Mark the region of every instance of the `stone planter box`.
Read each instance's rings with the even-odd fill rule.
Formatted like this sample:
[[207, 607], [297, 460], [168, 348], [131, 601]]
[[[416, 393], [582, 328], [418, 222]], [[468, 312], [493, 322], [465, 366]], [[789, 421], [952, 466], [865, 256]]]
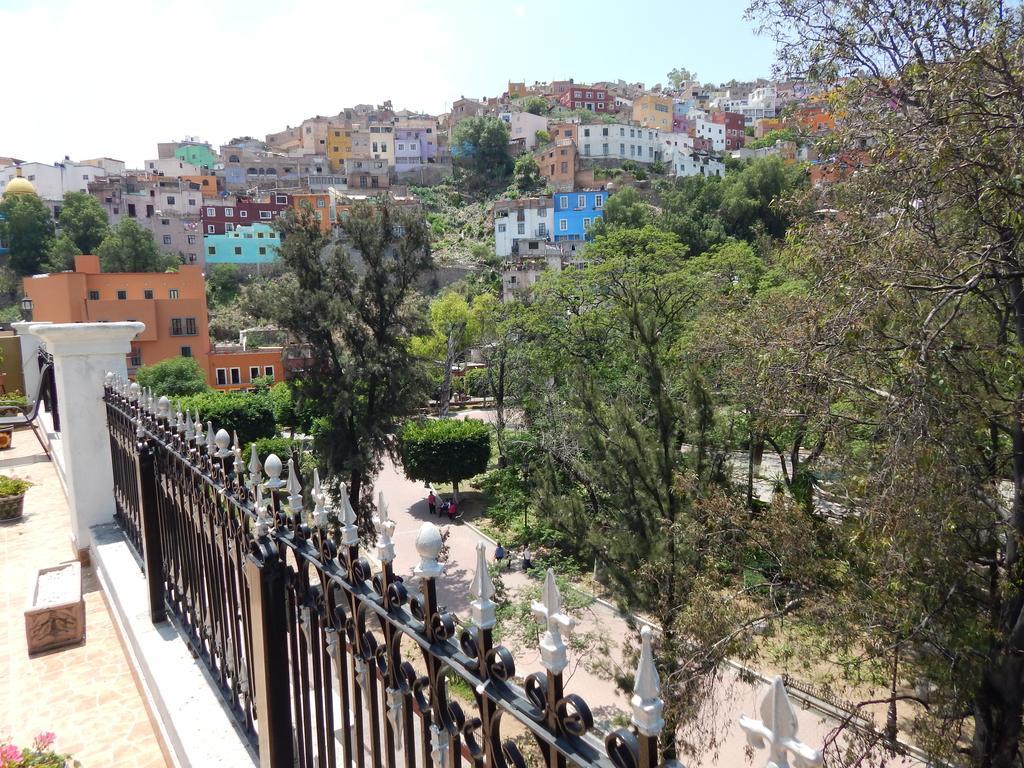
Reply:
[[16, 496], [10, 496], [0, 497], [0, 522], [12, 521], [21, 518], [23, 514], [24, 504], [24, 493]]
[[39, 570], [33, 584], [25, 609], [25, 622], [28, 653], [32, 654], [81, 642], [85, 636], [85, 610], [81, 584], [81, 564], [75, 560], [56, 566]]

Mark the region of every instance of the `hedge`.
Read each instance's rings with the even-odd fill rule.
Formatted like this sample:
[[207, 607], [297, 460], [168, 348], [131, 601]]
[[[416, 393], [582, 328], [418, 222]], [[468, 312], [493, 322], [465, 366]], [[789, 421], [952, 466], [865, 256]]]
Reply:
[[[182, 406], [194, 411], [198, 409], [202, 423], [212, 422], [215, 430], [224, 429], [230, 434], [237, 432], [239, 440], [244, 446], [261, 438], [275, 437], [277, 433], [273, 409], [269, 396], [264, 393], [224, 392], [209, 392], [180, 399]], [[174, 400], [175, 408], [179, 401]]]

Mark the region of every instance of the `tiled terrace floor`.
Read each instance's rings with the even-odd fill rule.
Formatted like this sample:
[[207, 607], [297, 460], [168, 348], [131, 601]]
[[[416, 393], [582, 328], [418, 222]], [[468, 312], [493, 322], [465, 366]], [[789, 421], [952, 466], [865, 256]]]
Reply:
[[86, 640], [80, 645], [28, 657], [23, 612], [36, 570], [71, 560], [69, 509], [53, 465], [48, 461], [31, 432], [24, 430], [15, 433], [12, 449], [0, 452], [0, 472], [35, 482], [26, 497], [25, 515], [21, 522], [0, 524], [0, 737], [12, 737], [17, 745], [29, 744], [36, 733], [49, 730], [57, 734], [56, 749], [70, 753], [86, 768], [106, 768], [129, 765], [138, 768], [165, 768], [167, 764], [92, 567], [83, 567], [83, 589], [86, 606]]

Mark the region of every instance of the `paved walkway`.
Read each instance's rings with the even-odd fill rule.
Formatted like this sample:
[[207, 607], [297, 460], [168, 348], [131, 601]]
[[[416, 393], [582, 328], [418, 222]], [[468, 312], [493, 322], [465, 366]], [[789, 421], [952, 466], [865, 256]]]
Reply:
[[26, 645], [23, 612], [36, 569], [71, 560], [68, 504], [54, 469], [28, 430], [15, 432], [13, 448], [0, 453], [0, 472], [35, 482], [26, 497], [25, 516], [20, 522], [0, 524], [0, 691], [0, 738], [10, 737], [20, 746], [28, 745], [36, 734], [49, 730], [56, 734], [55, 749], [72, 754], [84, 768], [107, 768], [130, 765], [136, 768], [163, 768], [167, 765], [92, 567], [83, 568], [83, 588], [86, 607], [86, 639], [82, 644], [29, 657]]
[[[446, 524], [429, 514], [425, 500], [426, 488], [420, 483], [410, 481], [387, 459], [374, 489], [384, 492], [391, 518], [395, 522], [396, 572], [408, 578], [418, 560], [415, 548], [416, 533], [425, 521], [438, 522], [440, 529], [449, 531], [449, 556], [444, 575], [438, 581], [439, 603], [463, 617], [469, 616], [470, 588], [475, 568], [477, 543], [484, 539], [470, 527], [462, 523]], [[741, 713], [760, 718], [761, 686], [743, 682], [732, 672], [724, 672], [721, 677], [710, 716], [723, 740], [716, 752], [684, 760], [687, 768], [764, 765], [767, 753], [755, 753], [754, 761], [748, 760], [746, 736], [737, 724]], [[566, 693], [579, 693], [593, 710], [598, 727], [608, 728], [616, 714], [629, 716], [629, 697], [608, 680], [577, 665], [566, 685]], [[609, 640], [608, 662], [622, 666], [622, 643], [637, 643], [621, 615], [608, 608], [596, 603], [577, 625], [576, 632], [599, 631]], [[797, 709], [800, 740], [820, 748], [836, 724], [813, 711]], [[510, 647], [515, 658], [517, 678], [541, 669], [539, 653], [533, 648]], [[504, 574], [504, 582], [512, 591], [532, 581], [518, 569]], [[457, 418], [479, 418], [486, 421], [493, 420], [493, 411], [458, 413]], [[890, 760], [889, 766], [921, 766], [919, 761]], [[578, 660], [570, 650], [570, 671]], [[493, 546], [487, 541], [489, 560], [493, 560]]]

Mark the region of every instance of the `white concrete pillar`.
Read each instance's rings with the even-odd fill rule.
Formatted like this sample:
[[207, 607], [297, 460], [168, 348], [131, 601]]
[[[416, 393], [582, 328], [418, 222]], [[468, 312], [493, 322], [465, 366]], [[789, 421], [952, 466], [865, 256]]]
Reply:
[[111, 522], [114, 514], [113, 478], [105, 406], [102, 400], [105, 373], [110, 372], [127, 376], [126, 356], [130, 351], [130, 341], [146, 327], [141, 322], [111, 322], [105, 323], [31, 324], [29, 331], [42, 339], [53, 356], [57, 396], [61, 417], [61, 439], [71, 515], [72, 543], [81, 560], [92, 542], [90, 527]]
[[22, 362], [22, 367], [25, 390], [24, 394], [28, 400], [29, 405], [34, 403], [39, 388], [40, 374], [37, 356], [40, 343], [40, 338], [28, 329], [34, 325], [38, 326], [52, 324], [48, 322], [33, 323], [31, 320], [11, 323], [19, 338]]

